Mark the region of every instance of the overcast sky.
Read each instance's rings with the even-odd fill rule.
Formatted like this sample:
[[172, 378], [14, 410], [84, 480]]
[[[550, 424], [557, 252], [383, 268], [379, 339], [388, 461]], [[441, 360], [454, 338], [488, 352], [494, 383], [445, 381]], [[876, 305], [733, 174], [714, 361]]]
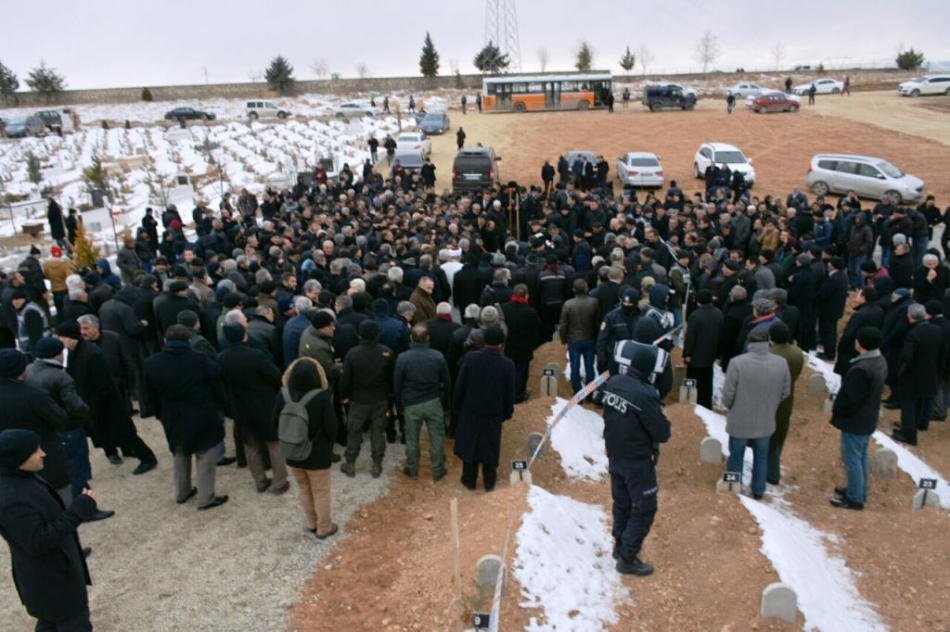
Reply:
[[[241, 82], [261, 73], [272, 57], [280, 53], [289, 59], [299, 80], [314, 78], [314, 60], [324, 59], [330, 72], [346, 77], [357, 77], [357, 66], [365, 63], [371, 76], [419, 75], [418, 56], [428, 30], [441, 57], [440, 75], [450, 74], [454, 59], [462, 73], [476, 72], [471, 61], [485, 41], [485, 2], [481, 0], [364, 0], [357, 2], [330, 0], [47, 0], [41, 3], [24, 0], [3, 0], [0, 11], [5, 28], [0, 48], [0, 60], [19, 75], [23, 88], [25, 75], [43, 59], [66, 77], [69, 89], [203, 83]], [[647, 69], [650, 73], [696, 70], [695, 45], [707, 28], [717, 35], [722, 50], [716, 68], [772, 69], [775, 65], [773, 51], [777, 43], [783, 44], [782, 67], [823, 61], [826, 66], [892, 60], [900, 43], [923, 51], [928, 60], [950, 60], [950, 0], [917, 0], [905, 3], [883, 0], [666, 0], [651, 2], [624, 2], [620, 0], [516, 0], [522, 71], [540, 71], [539, 50], [545, 47], [549, 54], [548, 70], [570, 70], [580, 41], [587, 40], [595, 51], [594, 67], [621, 74], [617, 62], [628, 44], [634, 52], [644, 44], [655, 58]]]

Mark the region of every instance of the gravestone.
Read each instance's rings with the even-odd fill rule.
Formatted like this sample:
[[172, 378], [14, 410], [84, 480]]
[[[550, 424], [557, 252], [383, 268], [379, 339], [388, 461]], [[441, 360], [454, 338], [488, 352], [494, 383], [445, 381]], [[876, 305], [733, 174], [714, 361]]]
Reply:
[[895, 478], [898, 467], [898, 458], [895, 452], [889, 448], [881, 448], [876, 451], [872, 455], [869, 468], [871, 473], [877, 477], [886, 478]]
[[939, 509], [940, 507], [940, 497], [938, 493], [932, 490], [924, 489], [919, 489], [914, 496], [912, 506], [912, 511], [917, 512], [929, 506]]
[[682, 364], [673, 365], [673, 385], [674, 389], [679, 389], [682, 385], [686, 377], [686, 366]]
[[807, 391], [809, 395], [820, 395], [825, 392], [826, 384], [824, 377], [819, 374], [812, 374], [808, 380]]
[[536, 432], [528, 434], [527, 443], [527, 451], [529, 458], [532, 457], [540, 444], [541, 446], [540, 450], [538, 453], [537, 458], [542, 458], [546, 456], [547, 452], [547, 444], [542, 445], [541, 444], [544, 437], [544, 434]]
[[776, 582], [767, 586], [763, 591], [761, 601], [761, 617], [765, 619], [778, 618], [790, 623], [795, 623], [797, 619], [797, 595], [790, 585], [780, 582]]
[[540, 395], [548, 397], [558, 397], [558, 382], [556, 377], [546, 375], [541, 377], [540, 386]]
[[823, 410], [824, 408], [824, 412], [832, 412], [836, 395], [834, 394], [829, 394], [829, 397], [825, 400]]
[[722, 461], [722, 445], [720, 441], [712, 437], [707, 437], [702, 440], [700, 447], [700, 456], [701, 462], [719, 465]]
[[510, 484], [513, 485], [523, 483], [529, 486], [533, 485], [533, 478], [530, 470], [514, 470], [510, 473], [509, 480]]
[[694, 379], [684, 379], [682, 384], [679, 389], [679, 403], [696, 403], [698, 396], [698, 388]]
[[[482, 557], [477, 563], [477, 582], [480, 590], [493, 593], [499, 573], [504, 574], [504, 569], [502, 561], [499, 556], [493, 554], [489, 554]], [[506, 578], [502, 574], [502, 590], [504, 593], [506, 586]]]

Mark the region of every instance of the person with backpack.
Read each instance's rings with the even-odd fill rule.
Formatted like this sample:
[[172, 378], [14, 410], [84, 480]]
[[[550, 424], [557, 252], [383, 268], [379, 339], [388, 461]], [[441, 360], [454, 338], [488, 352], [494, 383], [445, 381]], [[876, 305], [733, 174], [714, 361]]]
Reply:
[[306, 530], [322, 541], [338, 532], [339, 526], [332, 521], [331, 508], [331, 477], [332, 451], [338, 425], [326, 376], [321, 365], [313, 358], [303, 357], [293, 362], [283, 376], [283, 387], [277, 395], [272, 414], [272, 424], [276, 426], [282, 452], [290, 472], [297, 483], [299, 503], [303, 512]]

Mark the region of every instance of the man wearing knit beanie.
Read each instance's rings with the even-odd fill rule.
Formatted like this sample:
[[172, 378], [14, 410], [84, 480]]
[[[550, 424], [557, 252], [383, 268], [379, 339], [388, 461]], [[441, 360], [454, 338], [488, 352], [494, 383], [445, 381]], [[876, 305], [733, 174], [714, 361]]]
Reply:
[[[17, 591], [29, 614], [38, 620], [37, 629], [64, 630], [92, 630], [89, 618], [87, 586], [91, 583], [88, 570], [76, 530], [79, 525], [96, 511], [95, 494], [87, 490], [66, 507], [57, 493], [46, 481], [35, 474], [42, 470], [46, 474], [45, 461], [47, 454], [41, 446], [41, 436], [29, 430], [16, 429], [0, 432], [0, 533], [8, 543]], [[43, 534], [39, 541], [36, 534]]]

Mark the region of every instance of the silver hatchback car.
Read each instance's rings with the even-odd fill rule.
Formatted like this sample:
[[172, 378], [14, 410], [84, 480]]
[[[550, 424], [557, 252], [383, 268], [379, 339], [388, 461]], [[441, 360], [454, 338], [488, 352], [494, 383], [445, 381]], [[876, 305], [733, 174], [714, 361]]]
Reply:
[[860, 197], [881, 200], [886, 194], [897, 203], [920, 201], [924, 196], [924, 182], [915, 176], [904, 173], [887, 161], [878, 157], [844, 154], [819, 154], [812, 157], [806, 179], [806, 184], [817, 196], [832, 193], [843, 194], [853, 190]]

